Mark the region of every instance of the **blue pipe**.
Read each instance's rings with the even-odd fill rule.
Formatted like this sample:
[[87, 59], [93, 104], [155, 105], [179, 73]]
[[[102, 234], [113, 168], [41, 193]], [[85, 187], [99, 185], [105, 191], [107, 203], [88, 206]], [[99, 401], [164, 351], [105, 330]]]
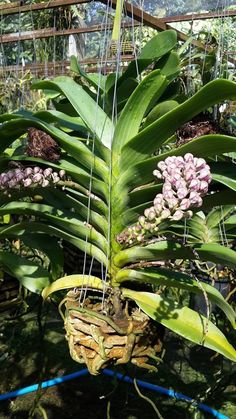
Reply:
[[[191, 403], [199, 409], [211, 414], [216, 418], [221, 419], [230, 419], [229, 417], [224, 415], [208, 406], [204, 404], [195, 402], [193, 398], [163, 387], [140, 380], [137, 380], [137, 384], [141, 387], [145, 388], [152, 391], [158, 392], [167, 396], [172, 397], [178, 400], [186, 401]], [[88, 369], [84, 369], [73, 373], [45, 381], [40, 384], [36, 384], [26, 387], [7, 393], [0, 395], [0, 401], [20, 396], [36, 391], [40, 388], [44, 389], [45, 388], [60, 384], [65, 382], [88, 374]], [[111, 377], [115, 377], [119, 380], [129, 383], [133, 384], [133, 380], [131, 377], [122, 375], [121, 373], [114, 372], [108, 369], [104, 369], [102, 372], [106, 375]]]
[[62, 383], [88, 374], [88, 370], [87, 369], [83, 369], [83, 370], [60, 377], [59, 377], [45, 381], [40, 384], [36, 384], [32, 385], [7, 393], [0, 395], [0, 401], [9, 399], [24, 395], [29, 393], [37, 391], [40, 388], [44, 389], [45, 388], [57, 385]]
[[[174, 391], [174, 390], [169, 389], [150, 383], [141, 380], [137, 380], [137, 384], [141, 387], [145, 388], [152, 391], [158, 392], [167, 396], [172, 397], [176, 399], [189, 402], [193, 402], [193, 406], [195, 406], [199, 409], [209, 413], [213, 415], [215, 417], [219, 419], [230, 419], [229, 417], [222, 414], [214, 409], [211, 408], [204, 404], [195, 402], [193, 398], [190, 397]], [[120, 373], [117, 373], [107, 369], [103, 369], [103, 373], [108, 376], [114, 376], [118, 378], [120, 380], [133, 384], [133, 380], [132, 378], [128, 376], [124, 376]]]

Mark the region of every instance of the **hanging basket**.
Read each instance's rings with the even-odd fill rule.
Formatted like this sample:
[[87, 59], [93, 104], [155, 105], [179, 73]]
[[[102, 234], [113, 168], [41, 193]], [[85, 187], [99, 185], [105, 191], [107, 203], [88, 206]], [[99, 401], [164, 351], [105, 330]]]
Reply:
[[94, 375], [98, 374], [102, 368], [114, 365], [123, 364], [130, 362], [136, 365], [151, 371], [157, 371], [157, 367], [149, 361], [161, 361], [156, 355], [161, 352], [162, 346], [161, 340], [158, 336], [158, 326], [153, 322], [142, 312], [136, 308], [130, 308], [127, 301], [122, 302], [118, 313], [115, 314], [110, 299], [106, 299], [106, 309], [104, 309], [104, 303], [96, 297], [92, 296], [86, 298], [82, 305], [79, 303], [80, 295], [79, 291], [69, 291], [61, 304], [65, 306], [65, 311], [63, 315], [65, 328], [71, 356], [75, 361], [86, 365], [90, 373]]
[[118, 48], [118, 46], [117, 42], [112, 42], [111, 45], [110, 49], [111, 51], [111, 55], [114, 56], [117, 54], [118, 49], [119, 47], [120, 54], [123, 55], [134, 55], [135, 49], [135, 47], [131, 41], [122, 41]]

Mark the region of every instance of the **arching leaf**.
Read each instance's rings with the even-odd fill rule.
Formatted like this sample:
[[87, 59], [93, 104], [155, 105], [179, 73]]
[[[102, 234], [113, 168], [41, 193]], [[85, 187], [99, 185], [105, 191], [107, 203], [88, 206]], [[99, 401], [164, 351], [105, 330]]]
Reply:
[[227, 358], [235, 362], [236, 362], [236, 351], [223, 334], [214, 324], [203, 316], [187, 307], [181, 306], [164, 296], [145, 292], [140, 292], [124, 289], [122, 290], [123, 296], [130, 298], [135, 301], [140, 308], [149, 316], [153, 319], [162, 324], [171, 330], [185, 338], [195, 343], [202, 345], [215, 351], [223, 355]]

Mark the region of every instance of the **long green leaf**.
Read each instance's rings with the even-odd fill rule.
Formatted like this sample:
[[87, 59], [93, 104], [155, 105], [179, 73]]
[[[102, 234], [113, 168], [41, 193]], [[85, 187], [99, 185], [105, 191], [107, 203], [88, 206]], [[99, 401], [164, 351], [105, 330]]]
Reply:
[[[4, 124], [0, 128], [0, 133], [2, 128], [4, 131], [1, 138], [4, 138], [4, 132], [7, 139], [8, 137], [8, 146], [12, 141], [12, 135], [14, 135], [14, 132], [18, 133], [19, 127], [23, 127], [22, 128], [21, 136], [30, 126], [35, 126], [46, 132], [56, 139], [61, 147], [66, 151], [78, 162], [83, 166], [87, 168], [97, 174], [103, 179], [108, 180], [108, 168], [105, 162], [101, 159], [94, 155], [94, 153], [81, 141], [77, 137], [73, 137], [67, 134], [58, 128], [34, 116], [29, 116], [26, 118], [21, 118], [12, 120]], [[2, 152], [5, 149], [0, 148]], [[8, 133], [11, 132], [11, 135]], [[1, 148], [1, 142], [0, 143]]]
[[91, 204], [92, 198], [90, 201], [84, 197], [79, 193], [76, 198], [68, 193], [64, 190], [62, 191], [57, 188], [45, 188], [38, 191], [41, 197], [48, 203], [55, 208], [69, 210], [73, 212], [84, 222], [88, 222], [94, 226], [97, 230], [102, 232], [106, 237], [108, 230], [108, 224], [106, 218], [106, 212], [102, 215], [92, 209], [93, 207], [92, 202]]
[[223, 205], [219, 208], [216, 208], [214, 209], [207, 215], [206, 220], [206, 224], [209, 230], [217, 226], [219, 226], [219, 223], [223, 221], [225, 217], [229, 215], [234, 209], [234, 206], [230, 205]]
[[20, 284], [29, 290], [36, 293], [40, 293], [45, 287], [49, 285], [51, 279], [50, 275], [47, 270], [37, 264], [36, 263], [12, 253], [4, 251], [0, 251], [0, 263], [5, 271], [19, 280]]
[[66, 289], [78, 287], [82, 287], [86, 286], [86, 288], [91, 288], [97, 290], [105, 290], [106, 286], [107, 285], [103, 283], [101, 279], [94, 276], [88, 275], [84, 275], [74, 274], [76, 275], [71, 275], [60, 278], [48, 286], [44, 288], [42, 292], [42, 296], [45, 300], [48, 296], [55, 292]]
[[45, 218], [49, 220], [55, 225], [67, 231], [80, 238], [87, 240], [91, 243], [95, 244], [102, 250], [106, 253], [107, 251], [107, 243], [105, 237], [101, 234], [96, 231], [94, 227], [91, 226], [84, 223], [74, 216], [76, 215], [68, 211], [63, 211], [54, 208], [47, 205], [34, 203], [18, 202], [12, 202], [5, 205], [0, 208], [0, 214], [25, 214], [36, 215], [42, 218]]
[[209, 300], [217, 305], [225, 314], [231, 323], [234, 328], [236, 328], [236, 314], [232, 308], [222, 296], [218, 290], [212, 286], [203, 282], [199, 282], [189, 275], [179, 272], [164, 268], [150, 269], [137, 270], [131, 269], [123, 269], [119, 271], [116, 275], [114, 279], [115, 283], [121, 284], [125, 281], [136, 281], [142, 283], [148, 283], [156, 286], [159, 285], [163, 285], [169, 287], [174, 287], [180, 289], [184, 289], [188, 291], [199, 295], [203, 294], [203, 289], [207, 294]]
[[65, 229], [61, 229], [48, 223], [39, 222], [35, 222], [31, 222], [19, 223], [1, 231], [0, 234], [3, 237], [9, 237], [17, 235], [20, 236], [28, 232], [38, 234], [44, 233], [50, 236], [54, 236], [64, 240], [70, 243], [90, 256], [94, 258], [105, 266], [107, 266], [108, 261], [105, 253], [97, 247], [87, 241], [81, 239], [76, 236], [65, 231]]
[[114, 128], [112, 122], [102, 109], [96, 103], [84, 89], [69, 77], [61, 76], [54, 79], [54, 81], [44, 81], [36, 83], [33, 86], [34, 89], [50, 89], [58, 91], [62, 93], [66, 97], [67, 97], [71, 104], [81, 117], [88, 127], [90, 129], [91, 133], [96, 135], [97, 139], [100, 139], [103, 144], [110, 149], [113, 135]]
[[228, 341], [221, 331], [211, 322], [201, 315], [187, 307], [183, 307], [178, 305], [171, 300], [163, 296], [146, 292], [140, 292], [123, 289], [122, 292], [125, 297], [130, 298], [135, 301], [144, 312], [153, 319], [162, 324], [171, 330], [185, 338], [195, 343], [202, 345], [215, 351], [223, 355], [227, 358], [235, 362], [236, 362], [236, 351]]
[[96, 89], [104, 91], [105, 89], [105, 85], [107, 77], [102, 74], [90, 73], [85, 72], [81, 67], [76, 56], [71, 56], [70, 59], [70, 70], [82, 77], [83, 77]]
[[165, 240], [143, 247], [136, 246], [128, 249], [122, 250], [114, 256], [114, 263], [117, 267], [121, 268], [130, 263], [137, 263], [141, 261], [163, 260], [174, 259], [194, 259], [195, 257], [193, 252], [191, 248], [183, 246], [182, 244], [173, 242], [169, 242]]
[[129, 263], [139, 263], [140, 261], [144, 261], [176, 259], [183, 259], [194, 260], [199, 258], [204, 261], [211, 261], [218, 264], [235, 268], [236, 264], [236, 251], [218, 244], [213, 243], [199, 244], [192, 247], [185, 246], [181, 244], [164, 240], [144, 247], [137, 246], [118, 252], [114, 258], [114, 264], [118, 267], [123, 267]]
[[141, 52], [138, 56], [136, 62], [134, 61], [129, 64], [127, 69], [120, 78], [119, 81], [123, 81], [125, 79], [129, 77], [137, 77], [137, 65], [138, 67], [138, 73], [140, 73], [152, 63], [156, 61], [163, 56], [169, 52], [175, 47], [177, 40], [176, 32], [173, 30], [165, 30], [167, 31], [160, 32], [149, 41], [144, 47]]
[[164, 90], [167, 85], [167, 82], [165, 77], [161, 75], [159, 69], [150, 73], [138, 86], [130, 97], [125, 106], [119, 118], [115, 129], [112, 147], [114, 153], [121, 149], [121, 147], [137, 134], [142, 121], [146, 110], [149, 104], [155, 96], [156, 101], [160, 97]]
[[220, 102], [225, 99], [236, 99], [236, 83], [225, 80], [214, 80], [206, 85], [192, 97], [150, 125], [126, 143], [122, 150], [121, 168], [126, 169], [130, 166], [130, 162], [135, 162], [142, 161], [161, 146], [179, 127], [202, 111], [215, 104]]
[[30, 247], [36, 249], [43, 251], [48, 257], [50, 261], [50, 270], [53, 280], [57, 279], [62, 273], [64, 264], [64, 256], [62, 247], [58, 241], [55, 237], [50, 237], [50, 241], [48, 240], [48, 236], [44, 234], [34, 234], [28, 233], [22, 235], [21, 238], [25, 245]]

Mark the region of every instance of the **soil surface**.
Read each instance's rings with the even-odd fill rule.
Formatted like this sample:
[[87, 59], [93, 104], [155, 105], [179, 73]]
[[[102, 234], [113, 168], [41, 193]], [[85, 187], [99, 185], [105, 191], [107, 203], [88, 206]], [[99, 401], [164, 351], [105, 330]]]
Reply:
[[[150, 402], [138, 395], [134, 385], [125, 383], [101, 374], [95, 377], [87, 375], [56, 386], [6, 401], [0, 401], [0, 419], [41, 419], [67, 419], [71, 418], [86, 419], [150, 419], [158, 417]], [[75, 363], [70, 357], [64, 336], [63, 323], [58, 314], [57, 307], [52, 304], [45, 306], [40, 329], [38, 322], [38, 309], [37, 302], [33, 302], [34, 308], [24, 315], [15, 319], [12, 312], [0, 313], [0, 394], [4, 393], [46, 380], [74, 372], [85, 367]], [[193, 397], [214, 408], [232, 419], [236, 418], [236, 368], [230, 361], [224, 360], [222, 356], [214, 356], [213, 352], [190, 344], [171, 333], [166, 333], [165, 340], [165, 353], [163, 361], [159, 366], [158, 373], [150, 373], [132, 366], [115, 368], [114, 370], [164, 387], [171, 388], [186, 395]], [[161, 414], [160, 418], [182, 419], [187, 418], [209, 418], [213, 416], [199, 411], [187, 403], [178, 401], [144, 389], [140, 388], [141, 393], [155, 404]]]

